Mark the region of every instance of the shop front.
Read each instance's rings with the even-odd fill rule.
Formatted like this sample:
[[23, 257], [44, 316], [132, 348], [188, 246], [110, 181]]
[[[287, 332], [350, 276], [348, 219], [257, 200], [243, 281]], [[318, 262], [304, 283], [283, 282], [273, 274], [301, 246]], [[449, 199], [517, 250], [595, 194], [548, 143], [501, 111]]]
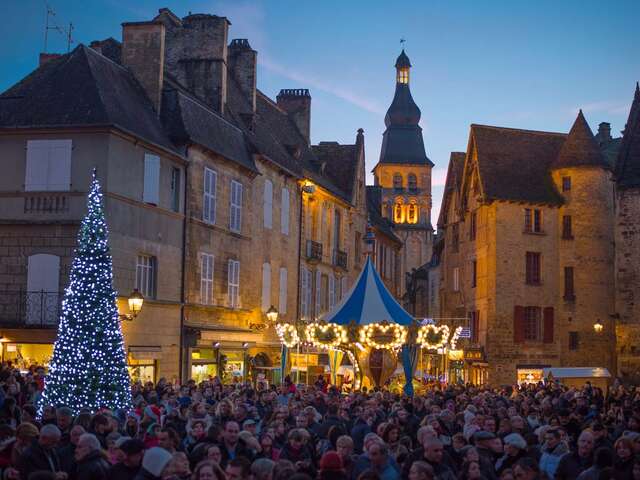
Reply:
[[2, 362], [10, 362], [15, 367], [25, 372], [33, 365], [48, 367], [53, 353], [53, 343], [17, 343], [9, 342], [2, 344]]
[[470, 384], [479, 386], [488, 384], [489, 380], [488, 369], [489, 366], [486, 360], [484, 348], [480, 347], [478, 348], [469, 348], [464, 350], [464, 367], [465, 375], [464, 373], [465, 382]]
[[550, 367], [550, 365], [516, 365], [517, 381], [518, 385], [537, 384], [544, 381], [544, 369]]
[[144, 383], [157, 381], [158, 361], [162, 355], [162, 347], [158, 346], [132, 346], [128, 347], [127, 362], [127, 367], [132, 382], [140, 382]]

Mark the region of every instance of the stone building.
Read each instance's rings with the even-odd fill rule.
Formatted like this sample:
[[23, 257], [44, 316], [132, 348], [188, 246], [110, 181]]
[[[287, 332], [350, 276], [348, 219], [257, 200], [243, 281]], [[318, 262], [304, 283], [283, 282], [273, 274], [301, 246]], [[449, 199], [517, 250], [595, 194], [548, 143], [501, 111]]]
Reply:
[[[619, 375], [636, 383], [640, 377], [640, 87], [636, 85], [635, 94], [619, 149], [616, 172], [616, 207], [615, 228], [616, 256], [615, 269], [616, 291], [615, 300], [616, 308], [615, 323], [616, 327], [618, 371]], [[611, 323], [607, 320], [605, 329], [611, 329]]]
[[411, 96], [410, 86], [410, 60], [403, 50], [396, 61], [396, 86], [394, 98], [385, 116], [385, 128], [379, 161], [373, 169], [375, 184], [379, 191], [375, 196], [376, 205], [381, 216], [392, 222], [394, 235], [402, 242], [399, 261], [400, 290], [403, 295], [406, 288], [406, 276], [431, 259], [433, 229], [431, 223], [431, 172], [433, 164], [426, 155], [420, 124], [421, 112]]
[[495, 385], [539, 379], [545, 366], [604, 367], [615, 372], [614, 348], [611, 336], [594, 332], [594, 323], [607, 321], [613, 313], [613, 221], [614, 215], [612, 169], [581, 112], [568, 134], [532, 131], [477, 125], [472, 125], [466, 155], [452, 154], [439, 225], [445, 239], [441, 263], [441, 316], [467, 319], [471, 336], [465, 350], [478, 353], [470, 358], [467, 367], [467, 380]]

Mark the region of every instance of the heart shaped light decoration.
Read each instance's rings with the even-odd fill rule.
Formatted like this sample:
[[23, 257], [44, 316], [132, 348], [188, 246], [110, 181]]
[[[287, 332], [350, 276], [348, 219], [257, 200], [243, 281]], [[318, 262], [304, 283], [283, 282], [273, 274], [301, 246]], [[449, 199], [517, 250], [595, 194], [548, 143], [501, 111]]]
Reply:
[[[376, 349], [398, 349], [406, 342], [407, 332], [406, 328], [398, 324], [385, 322], [377, 324], [368, 324], [360, 328], [360, 343]], [[381, 336], [387, 341], [379, 341]]]
[[282, 324], [278, 324], [276, 327], [276, 331], [279, 337], [281, 342], [288, 348], [292, 348], [296, 346], [299, 342], [299, 338], [297, 330], [295, 326], [291, 324], [286, 323]]
[[416, 343], [420, 344], [423, 348], [430, 349], [437, 349], [446, 346], [449, 338], [449, 328], [447, 325], [435, 326], [437, 325], [427, 324], [429, 325], [424, 325], [419, 328], [417, 336]]
[[[348, 338], [347, 329], [341, 325], [326, 323], [317, 323], [313, 322], [306, 326], [305, 331], [307, 341], [319, 347], [336, 347], [342, 344], [348, 343]], [[328, 333], [329, 340], [326, 338]], [[325, 337], [324, 339], [320, 337]]]

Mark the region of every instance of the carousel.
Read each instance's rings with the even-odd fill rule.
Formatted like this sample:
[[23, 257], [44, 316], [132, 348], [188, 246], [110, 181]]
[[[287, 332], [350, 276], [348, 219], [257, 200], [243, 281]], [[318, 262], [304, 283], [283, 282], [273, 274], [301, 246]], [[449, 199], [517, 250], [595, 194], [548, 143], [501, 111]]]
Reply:
[[421, 350], [442, 351], [454, 348], [461, 329], [456, 329], [452, 336], [448, 326], [418, 321], [405, 311], [387, 289], [369, 257], [355, 283], [337, 306], [318, 321], [296, 325], [289, 323], [277, 324], [276, 330], [283, 346], [281, 369], [285, 371], [288, 351], [301, 345], [311, 345], [328, 353], [332, 384], [336, 383], [336, 374], [346, 354], [354, 368], [355, 377], [354, 388], [358, 390], [363, 387], [379, 387], [385, 385], [401, 363], [404, 376], [404, 393], [411, 396], [414, 392], [414, 378]]

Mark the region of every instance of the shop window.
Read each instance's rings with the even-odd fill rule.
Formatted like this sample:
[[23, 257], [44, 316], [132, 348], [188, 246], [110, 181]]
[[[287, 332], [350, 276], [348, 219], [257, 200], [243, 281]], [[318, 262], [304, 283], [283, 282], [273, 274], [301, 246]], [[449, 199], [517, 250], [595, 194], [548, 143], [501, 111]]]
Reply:
[[2, 362], [11, 362], [12, 366], [20, 370], [24, 373], [32, 366], [39, 366], [48, 367], [53, 353], [53, 344], [22, 343], [4, 343], [2, 351]]
[[200, 383], [218, 375], [218, 363], [217, 352], [215, 349], [207, 348], [192, 349], [191, 356], [191, 377], [189, 377], [197, 382], [195, 383]]
[[525, 276], [526, 284], [531, 285], [540, 285], [541, 281], [541, 254], [537, 252], [526, 252], [526, 267]]
[[155, 382], [157, 365], [155, 360], [151, 359], [137, 359], [129, 358], [127, 367], [132, 383], [140, 382], [143, 384], [150, 382]]

